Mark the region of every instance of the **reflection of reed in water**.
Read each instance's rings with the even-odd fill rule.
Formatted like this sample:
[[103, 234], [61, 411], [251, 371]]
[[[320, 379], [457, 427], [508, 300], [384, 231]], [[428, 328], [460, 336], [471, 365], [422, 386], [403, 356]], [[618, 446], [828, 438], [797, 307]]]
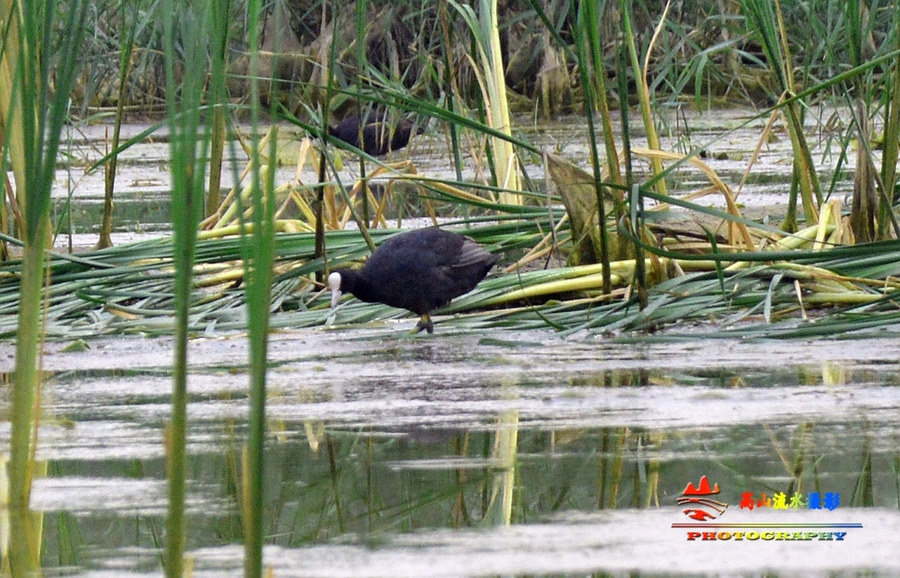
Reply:
[[509, 525], [511, 521], [516, 465], [519, 418], [518, 410], [510, 409], [501, 411], [498, 417], [498, 422], [492, 457], [496, 462], [496, 472], [494, 476], [489, 503], [483, 518], [497, 525]]

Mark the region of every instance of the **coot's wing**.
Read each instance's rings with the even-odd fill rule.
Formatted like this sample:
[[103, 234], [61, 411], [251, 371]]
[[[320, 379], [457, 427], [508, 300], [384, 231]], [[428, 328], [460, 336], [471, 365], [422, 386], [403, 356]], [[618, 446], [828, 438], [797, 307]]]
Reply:
[[439, 267], [440, 273], [437, 277], [443, 288], [442, 295], [446, 298], [439, 304], [439, 308], [445, 306], [454, 298], [472, 291], [481, 281], [500, 258], [500, 255], [494, 255], [482, 248], [472, 239], [468, 237], [462, 237], [463, 241], [457, 253], [450, 263]]
[[455, 256], [448, 261], [447, 266], [455, 269], [476, 266], [484, 266], [488, 263], [494, 264], [500, 256], [494, 256], [480, 246], [470, 237], [464, 236], [462, 243]]

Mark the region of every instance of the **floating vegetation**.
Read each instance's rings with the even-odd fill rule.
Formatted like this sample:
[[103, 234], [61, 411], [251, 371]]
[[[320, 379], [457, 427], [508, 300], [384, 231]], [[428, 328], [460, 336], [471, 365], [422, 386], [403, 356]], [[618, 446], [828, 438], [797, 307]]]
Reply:
[[[646, 247], [645, 267], [651, 280], [647, 307], [641, 309], [630, 292], [635, 272], [635, 259], [610, 262], [614, 293], [603, 293], [603, 264], [539, 268], [552, 250], [546, 210], [535, 209], [531, 218], [474, 225], [464, 231], [493, 252], [526, 256], [485, 280], [475, 291], [454, 301], [443, 313], [466, 315], [440, 320], [463, 328], [468, 324], [522, 328], [551, 328], [567, 332], [679, 331], [670, 324], [707, 322], [709, 334], [786, 335], [814, 335], [818, 327], [832, 335], [837, 331], [896, 323], [900, 312], [893, 299], [900, 282], [900, 242], [892, 241], [828, 247], [839, 228], [832, 225], [812, 227], [772, 242], [778, 233], [746, 227], [754, 242], [769, 242], [763, 251], [734, 251], [724, 241], [717, 252], [703, 252], [670, 238], [660, 247]], [[174, 329], [173, 254], [171, 239], [164, 238], [72, 255], [52, 254], [48, 263], [46, 336], [65, 339], [112, 333], [170, 334]], [[322, 260], [314, 258], [314, 233], [282, 233], [277, 235], [271, 302], [271, 327], [308, 327], [373, 321], [398, 316], [396, 309], [356, 302], [345, 304], [334, 315], [314, 273], [322, 268]], [[240, 236], [227, 236], [199, 239], [189, 326], [193, 333], [246, 329], [244, 271]], [[15, 334], [20, 264], [11, 260], [0, 267], [0, 331], [9, 337]], [[328, 261], [331, 269], [365, 259], [369, 248], [356, 230], [328, 232]], [[377, 244], [396, 232], [388, 229], [370, 229], [370, 234]], [[562, 229], [556, 239], [563, 251], [571, 240]], [[534, 251], [545, 245], [549, 252]]]

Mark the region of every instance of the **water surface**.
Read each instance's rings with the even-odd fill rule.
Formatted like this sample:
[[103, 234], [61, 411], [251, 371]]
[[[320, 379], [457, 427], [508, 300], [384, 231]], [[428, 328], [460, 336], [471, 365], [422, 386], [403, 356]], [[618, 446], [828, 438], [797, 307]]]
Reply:
[[[435, 336], [408, 336], [410, 319], [361, 329], [285, 331], [272, 335], [266, 459], [266, 561], [278, 576], [708, 575], [731, 576], [894, 576], [900, 569], [894, 551], [898, 529], [898, 451], [900, 392], [892, 340], [761, 342], [622, 343], [613, 339], [563, 340], [548, 332], [456, 332], [438, 323]], [[48, 476], [35, 482], [33, 506], [44, 513], [44, 565], [70, 576], [158, 576], [165, 515], [163, 431], [169, 411], [171, 345], [167, 339], [123, 338], [91, 340], [89, 351], [62, 353], [62, 343], [48, 343], [44, 366], [49, 371], [37, 458], [48, 461]], [[241, 576], [239, 467], [248, 409], [246, 340], [239, 334], [193, 340], [190, 355], [188, 546], [196, 576]], [[729, 505], [714, 522], [779, 525], [775, 531], [802, 532], [787, 525], [860, 524], [840, 540], [687, 540], [688, 530], [672, 526], [692, 521], [675, 501], [704, 475], [721, 489], [716, 499]], [[739, 507], [748, 491], [753, 497], [839, 493], [839, 505], [832, 509]], [[1, 370], [12, 370], [12, 344], [0, 345]]]

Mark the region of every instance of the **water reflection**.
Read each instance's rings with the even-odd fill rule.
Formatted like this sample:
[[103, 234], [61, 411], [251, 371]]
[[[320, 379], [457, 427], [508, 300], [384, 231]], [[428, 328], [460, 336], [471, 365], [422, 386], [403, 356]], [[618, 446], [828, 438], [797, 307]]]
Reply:
[[[395, 431], [326, 432], [317, 449], [310, 445], [301, 423], [288, 424], [294, 435], [271, 444], [266, 460], [268, 543], [286, 549], [318, 544], [345, 543], [377, 544], [403, 533], [441, 529], [549, 522], [554, 515], [603, 509], [635, 512], [635, 518], [619, 517], [619, 533], [640, 530], [637, 510], [664, 508], [670, 522], [682, 520], [673, 503], [688, 482], [707, 474], [723, 487], [723, 499], [736, 511], [743, 492], [772, 494], [822, 488], [841, 493], [844, 512], [855, 506], [896, 507], [895, 453], [872, 451], [869, 431], [847, 436], [842, 426], [817, 428], [811, 423], [679, 431], [633, 431], [627, 428], [518, 432], [518, 443], [514, 448], [515, 416], [501, 416], [482, 431], [446, 432], [425, 439]], [[155, 548], [163, 521], [164, 493], [158, 461], [133, 463], [55, 463], [50, 478], [36, 482], [35, 505], [46, 512], [45, 536], [72, 539], [67, 551], [54, 554], [63, 558], [100, 548], [117, 558], [130, 548]], [[240, 450], [231, 426], [222, 430], [221, 452], [193, 455], [192, 463], [190, 547], [238, 543], [241, 536], [239, 477], [237, 466]], [[44, 565], [55, 566], [46, 556]], [[755, 448], [749, 456], [742, 449]]]
[[[277, 346], [270, 381], [266, 483], [267, 557], [279, 576], [460, 575], [580, 575], [603, 572], [762, 574], [773, 569], [766, 556], [748, 557], [730, 542], [693, 568], [673, 560], [684, 557], [685, 537], [670, 526], [686, 518], [675, 500], [703, 475], [719, 485], [727, 519], [740, 522], [783, 513], [793, 521], [865, 521], [864, 530], [851, 535], [853, 551], [886, 552], [880, 538], [899, 531], [897, 476], [900, 392], [893, 384], [893, 367], [872, 362], [778, 363], [766, 355], [764, 364], [681, 363], [672, 344], [641, 352], [640, 367], [630, 368], [625, 349], [588, 347], [518, 348], [508, 342], [449, 337], [440, 340], [356, 342], [327, 356], [318, 350], [299, 353]], [[47, 477], [35, 481], [33, 507], [43, 513], [43, 567], [80, 575], [157, 574], [164, 525], [165, 483], [161, 443], [170, 383], [162, 365], [107, 369], [82, 357], [79, 370], [62, 369], [72, 354], [49, 355], [45, 408], [38, 453], [48, 464]], [[188, 536], [197, 576], [241, 575], [241, 457], [246, 436], [246, 377], [240, 367], [228, 367], [209, 344], [195, 343], [199, 349], [210, 347], [191, 375]], [[795, 572], [824, 573], [834, 564], [850, 572], [896, 573], [890, 555], [840, 559], [804, 545], [774, 545]], [[840, 493], [840, 506], [832, 511], [751, 512], [739, 506], [746, 496], [811, 494]], [[223, 356], [236, 359], [230, 343]]]

